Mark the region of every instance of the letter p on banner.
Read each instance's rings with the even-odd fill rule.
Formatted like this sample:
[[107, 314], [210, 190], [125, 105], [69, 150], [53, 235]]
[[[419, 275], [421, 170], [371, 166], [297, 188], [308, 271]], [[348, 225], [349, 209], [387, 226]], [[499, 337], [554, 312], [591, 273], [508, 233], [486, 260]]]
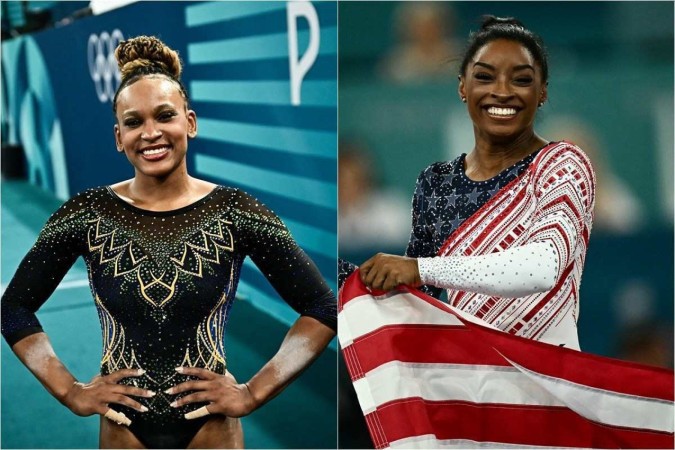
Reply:
[[[294, 106], [300, 105], [301, 101], [301, 85], [304, 77], [315, 61], [319, 51], [320, 33], [318, 17], [315, 9], [309, 1], [304, 0], [302, 1], [293, 1], [287, 3], [287, 14], [288, 34], [291, 101]], [[309, 28], [309, 44], [307, 49], [300, 59], [298, 59], [298, 45], [297, 18], [301, 16], [308, 20]]]

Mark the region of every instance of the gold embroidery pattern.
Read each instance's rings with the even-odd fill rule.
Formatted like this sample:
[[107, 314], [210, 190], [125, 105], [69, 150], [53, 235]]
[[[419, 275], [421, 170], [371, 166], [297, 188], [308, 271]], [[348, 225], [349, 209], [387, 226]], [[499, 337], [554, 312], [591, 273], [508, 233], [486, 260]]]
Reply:
[[[89, 252], [99, 251], [99, 264], [114, 262], [114, 277], [122, 276], [128, 273], [139, 270], [141, 262], [147, 259], [147, 254], [137, 258], [132, 247], [132, 241], [128, 241], [120, 245], [115, 246], [115, 236], [117, 229], [107, 233], [101, 233], [101, 218], [88, 221], [90, 223], [95, 223], [95, 226], [90, 227], [87, 234]], [[125, 269], [129, 264], [131, 268]], [[92, 238], [92, 231], [94, 235]]]
[[[180, 258], [171, 257], [173, 275], [165, 270], [160, 276], [156, 276], [151, 269], [147, 268], [143, 263], [150, 260], [147, 255], [139, 256], [140, 250], [134, 250], [132, 239], [121, 244], [116, 241], [117, 228], [104, 233], [100, 217], [87, 222], [91, 224], [87, 235], [89, 252], [99, 252], [99, 264], [112, 263], [114, 277], [135, 273], [135, 278], [138, 282], [142, 298], [155, 307], [161, 308], [174, 297], [179, 276], [179, 272], [202, 278], [203, 274], [204, 261], [221, 265], [221, 251], [234, 252], [234, 238], [228, 226], [231, 222], [221, 219], [217, 220], [211, 231], [205, 229], [199, 230], [200, 241], [196, 243], [184, 242], [182, 254]], [[143, 280], [148, 274], [151, 280]], [[167, 274], [169, 279], [165, 280]]]
[[[178, 272], [174, 267], [174, 275], [172, 280], [169, 284], [162, 281], [166, 271], [162, 273], [159, 277], [156, 277], [152, 271], [150, 271], [150, 275], [154, 280], [146, 284], [142, 279], [140, 271], [137, 272], [137, 278], [143, 298], [154, 306], [161, 308], [165, 304], [172, 298], [176, 289], [176, 283], [178, 279]], [[157, 302], [151, 297], [148, 291], [151, 287], [158, 285], [164, 288], [168, 291], [164, 298]]]
[[[201, 245], [185, 242], [183, 252], [180, 259], [174, 258], [170, 260], [175, 263], [178, 269], [188, 274], [201, 278], [203, 275], [202, 271], [203, 267], [202, 261], [206, 261], [220, 265], [220, 249], [230, 252], [234, 251], [233, 241], [234, 241], [231, 231], [226, 225], [230, 225], [233, 223], [218, 218], [217, 224], [217, 232], [211, 234], [205, 230], [200, 230], [202, 240]], [[189, 267], [188, 261], [197, 266], [192, 268]], [[227, 232], [227, 240], [224, 233]]]
[[197, 347], [197, 356], [191, 359], [189, 348], [186, 351], [185, 356], [181, 364], [192, 367], [199, 366], [207, 369], [216, 372], [220, 363], [224, 374], [226, 367], [224, 340], [225, 328], [227, 316], [227, 307], [226, 303], [228, 295], [233, 285], [233, 270], [231, 268], [229, 284], [225, 294], [222, 295], [219, 301], [212, 310], [208, 317], [198, 326], [196, 339]]
[[141, 367], [136, 357], [134, 350], [131, 348], [131, 355], [129, 361], [125, 356], [126, 341], [124, 328], [120, 325], [118, 325], [112, 316], [105, 307], [97, 294], [95, 300], [98, 313], [101, 323], [103, 338], [103, 355], [101, 361], [101, 367], [105, 367], [109, 374], [120, 369], [137, 368]]

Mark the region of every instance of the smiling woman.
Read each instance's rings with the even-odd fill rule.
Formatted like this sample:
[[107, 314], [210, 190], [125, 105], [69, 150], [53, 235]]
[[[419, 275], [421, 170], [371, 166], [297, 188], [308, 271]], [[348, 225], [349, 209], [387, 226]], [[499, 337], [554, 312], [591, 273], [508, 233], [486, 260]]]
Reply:
[[[115, 52], [122, 75], [122, 82], [113, 99], [113, 108], [117, 121], [114, 127], [117, 149], [125, 154], [135, 170], [135, 178], [115, 185], [111, 188], [129, 203], [158, 210], [169, 209], [202, 197], [213, 189], [215, 185], [191, 178], [187, 173], [186, 156], [189, 138], [194, 138], [197, 133], [196, 113], [188, 108], [188, 96], [185, 88], [180, 81], [181, 66], [178, 54], [153, 38], [141, 37], [120, 43]], [[186, 186], [178, 186], [179, 195], [166, 196], [166, 188], [159, 192], [161, 196], [148, 196], [148, 191], [158, 193], [152, 186], [158, 183], [167, 186], [190, 181]], [[191, 187], [197, 191], [189, 194], [187, 187]], [[146, 191], [145, 195], [137, 196], [137, 191]]]
[[[116, 184], [89, 189], [71, 199], [50, 217], [32, 249], [22, 262], [2, 298], [2, 333], [14, 352], [52, 394], [78, 416], [101, 415], [100, 446], [107, 448], [242, 448], [243, 436], [240, 420], [279, 393], [320, 354], [336, 333], [336, 300], [311, 259], [300, 249], [282, 221], [265, 205], [241, 190], [217, 185], [188, 176], [186, 161], [189, 140], [197, 135], [197, 115], [189, 108], [187, 92], [180, 81], [181, 64], [177, 54], [156, 38], [143, 36], [119, 43], [116, 54], [123, 78], [113, 103], [116, 120], [114, 131], [118, 151], [123, 152], [135, 170], [133, 178]], [[225, 327], [235, 295], [243, 261], [248, 255], [283, 299], [300, 314], [284, 339], [277, 354], [246, 383], [238, 383], [227, 369], [224, 342]], [[80, 255], [84, 258], [102, 329], [103, 351], [100, 374], [88, 383], [79, 382], [59, 361], [35, 314]]]
[[[471, 150], [451, 161], [432, 164], [419, 175], [413, 199], [413, 227], [405, 257], [378, 253], [360, 266], [361, 280], [372, 289], [389, 291], [402, 284], [417, 287], [436, 298], [447, 288], [448, 300], [453, 306], [502, 331], [553, 344], [579, 349], [576, 322], [579, 305], [578, 293], [592, 222], [595, 193], [595, 177], [590, 161], [581, 149], [569, 142], [552, 142], [539, 136], [533, 128], [537, 111], [547, 101], [548, 71], [547, 55], [542, 40], [515, 19], [486, 16], [480, 30], [471, 34], [460, 66], [458, 93], [473, 123], [475, 143]], [[341, 279], [353, 268], [343, 264]]]

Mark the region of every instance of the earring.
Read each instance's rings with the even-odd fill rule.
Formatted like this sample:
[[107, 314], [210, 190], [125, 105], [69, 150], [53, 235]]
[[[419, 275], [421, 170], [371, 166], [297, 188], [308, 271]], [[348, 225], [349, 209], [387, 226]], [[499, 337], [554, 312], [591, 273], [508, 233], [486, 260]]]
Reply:
[[461, 97], [461, 101], [464, 103], [468, 102], [467, 101], [466, 97]]
[[544, 103], [542, 100], [541, 103], [540, 101], [538, 105], [539, 107], [540, 109], [544, 104]]

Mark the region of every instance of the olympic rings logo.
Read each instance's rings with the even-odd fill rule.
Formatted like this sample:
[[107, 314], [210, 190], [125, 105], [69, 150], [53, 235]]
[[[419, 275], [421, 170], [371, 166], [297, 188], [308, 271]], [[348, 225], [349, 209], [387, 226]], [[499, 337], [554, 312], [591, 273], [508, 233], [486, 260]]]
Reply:
[[125, 38], [119, 29], [115, 29], [112, 33], [104, 32], [99, 35], [93, 34], [89, 35], [87, 51], [88, 64], [91, 77], [95, 85], [97, 95], [99, 100], [103, 103], [113, 100], [116, 91], [121, 81], [121, 75], [118, 69], [114, 53], [117, 46]]

